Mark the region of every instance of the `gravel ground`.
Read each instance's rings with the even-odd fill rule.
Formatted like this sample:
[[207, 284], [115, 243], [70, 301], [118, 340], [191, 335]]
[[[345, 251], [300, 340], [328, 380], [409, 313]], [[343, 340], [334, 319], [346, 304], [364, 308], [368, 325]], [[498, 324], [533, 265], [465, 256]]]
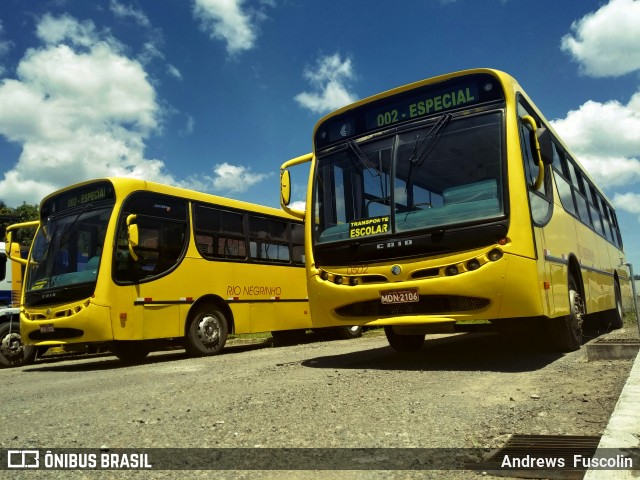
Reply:
[[[479, 456], [503, 445], [511, 434], [602, 435], [633, 362], [629, 360], [587, 362], [586, 348], [564, 355], [538, 349], [528, 344], [486, 334], [432, 335], [420, 352], [399, 355], [391, 350], [379, 332], [370, 332], [363, 338], [349, 341], [317, 342], [285, 347], [235, 344], [218, 357], [188, 358], [180, 351], [155, 353], [144, 363], [127, 367], [108, 355], [42, 362], [30, 366], [0, 371], [4, 394], [0, 422], [0, 445], [4, 448], [302, 448], [460, 448]], [[251, 471], [85, 472], [47, 471], [13, 472], [9, 478], [300, 478], [306, 479], [345, 478], [494, 478], [481, 472], [461, 471]], [[614, 335], [638, 338], [632, 327]]]

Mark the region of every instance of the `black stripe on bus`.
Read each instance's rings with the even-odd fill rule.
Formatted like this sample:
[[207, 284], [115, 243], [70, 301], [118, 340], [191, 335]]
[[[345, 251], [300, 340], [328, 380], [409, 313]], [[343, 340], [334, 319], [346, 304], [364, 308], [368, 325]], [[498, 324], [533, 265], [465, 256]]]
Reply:
[[[308, 302], [308, 299], [270, 299], [248, 300], [241, 300], [227, 299], [227, 302], [232, 303], [294, 303]], [[195, 300], [153, 300], [149, 301], [141, 300], [135, 300], [133, 304], [137, 306], [142, 305], [170, 305], [187, 304], [191, 304], [195, 302]]]

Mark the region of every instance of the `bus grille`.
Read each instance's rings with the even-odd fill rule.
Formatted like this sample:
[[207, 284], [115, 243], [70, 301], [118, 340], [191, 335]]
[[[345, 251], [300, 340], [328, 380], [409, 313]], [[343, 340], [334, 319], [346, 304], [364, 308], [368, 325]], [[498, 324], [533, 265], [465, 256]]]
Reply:
[[383, 304], [378, 300], [373, 300], [355, 303], [338, 308], [336, 312], [339, 316], [352, 317], [375, 316], [386, 316], [447, 314], [479, 310], [487, 307], [490, 303], [489, 299], [484, 298], [450, 295], [421, 295], [419, 301], [415, 302], [399, 304]]

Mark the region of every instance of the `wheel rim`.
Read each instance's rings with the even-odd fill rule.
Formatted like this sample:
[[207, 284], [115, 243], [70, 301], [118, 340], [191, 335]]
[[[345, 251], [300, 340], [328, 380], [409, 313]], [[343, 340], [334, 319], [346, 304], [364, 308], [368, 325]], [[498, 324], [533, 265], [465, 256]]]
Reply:
[[619, 318], [622, 319], [624, 314], [621, 296], [620, 287], [619, 287], [616, 282], [615, 292], [616, 296], [616, 306], [618, 313]]
[[207, 314], [201, 318], [197, 325], [198, 336], [204, 345], [212, 345], [217, 344], [220, 338], [220, 324], [218, 319], [213, 315]]
[[23, 346], [20, 335], [16, 333], [12, 333], [5, 336], [2, 340], [0, 347], [0, 351], [2, 355], [8, 358], [13, 358], [21, 356], [23, 353]]
[[581, 297], [577, 291], [573, 289], [571, 289], [569, 294], [571, 311], [572, 325], [577, 338], [581, 338], [582, 334], [582, 328], [584, 320], [584, 306]]

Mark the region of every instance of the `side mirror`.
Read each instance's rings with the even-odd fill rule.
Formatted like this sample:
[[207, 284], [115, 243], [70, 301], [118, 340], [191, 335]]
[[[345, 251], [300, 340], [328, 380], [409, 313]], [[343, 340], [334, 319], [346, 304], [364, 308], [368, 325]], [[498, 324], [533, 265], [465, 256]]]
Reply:
[[282, 164], [280, 168], [280, 198], [281, 208], [286, 212], [298, 218], [303, 219], [305, 218], [305, 211], [299, 210], [288, 206], [291, 200], [291, 178], [288, 168], [293, 166], [311, 162], [313, 157], [313, 153], [309, 153], [290, 160]]
[[290, 174], [289, 170], [281, 170], [280, 181], [280, 187], [281, 195], [280, 202], [282, 207], [288, 206], [290, 202], [291, 197], [291, 193]]
[[535, 119], [527, 114], [520, 119], [525, 123], [528, 124], [531, 129], [532, 134], [530, 138], [531, 142], [531, 148], [538, 165], [538, 175], [532, 186], [535, 190], [539, 190], [542, 187], [544, 179], [544, 167], [545, 163], [543, 161], [540, 144], [538, 138], [539, 131], [543, 129], [538, 129]]
[[135, 250], [139, 244], [139, 232], [137, 223], [135, 223], [137, 220], [137, 215], [131, 213], [126, 220], [128, 239], [128, 249], [132, 259], [137, 262], [139, 258]]
[[553, 162], [553, 145], [551, 137], [549, 130], [543, 127], [537, 129], [536, 134], [540, 150], [541, 157], [544, 164], [551, 165]]

